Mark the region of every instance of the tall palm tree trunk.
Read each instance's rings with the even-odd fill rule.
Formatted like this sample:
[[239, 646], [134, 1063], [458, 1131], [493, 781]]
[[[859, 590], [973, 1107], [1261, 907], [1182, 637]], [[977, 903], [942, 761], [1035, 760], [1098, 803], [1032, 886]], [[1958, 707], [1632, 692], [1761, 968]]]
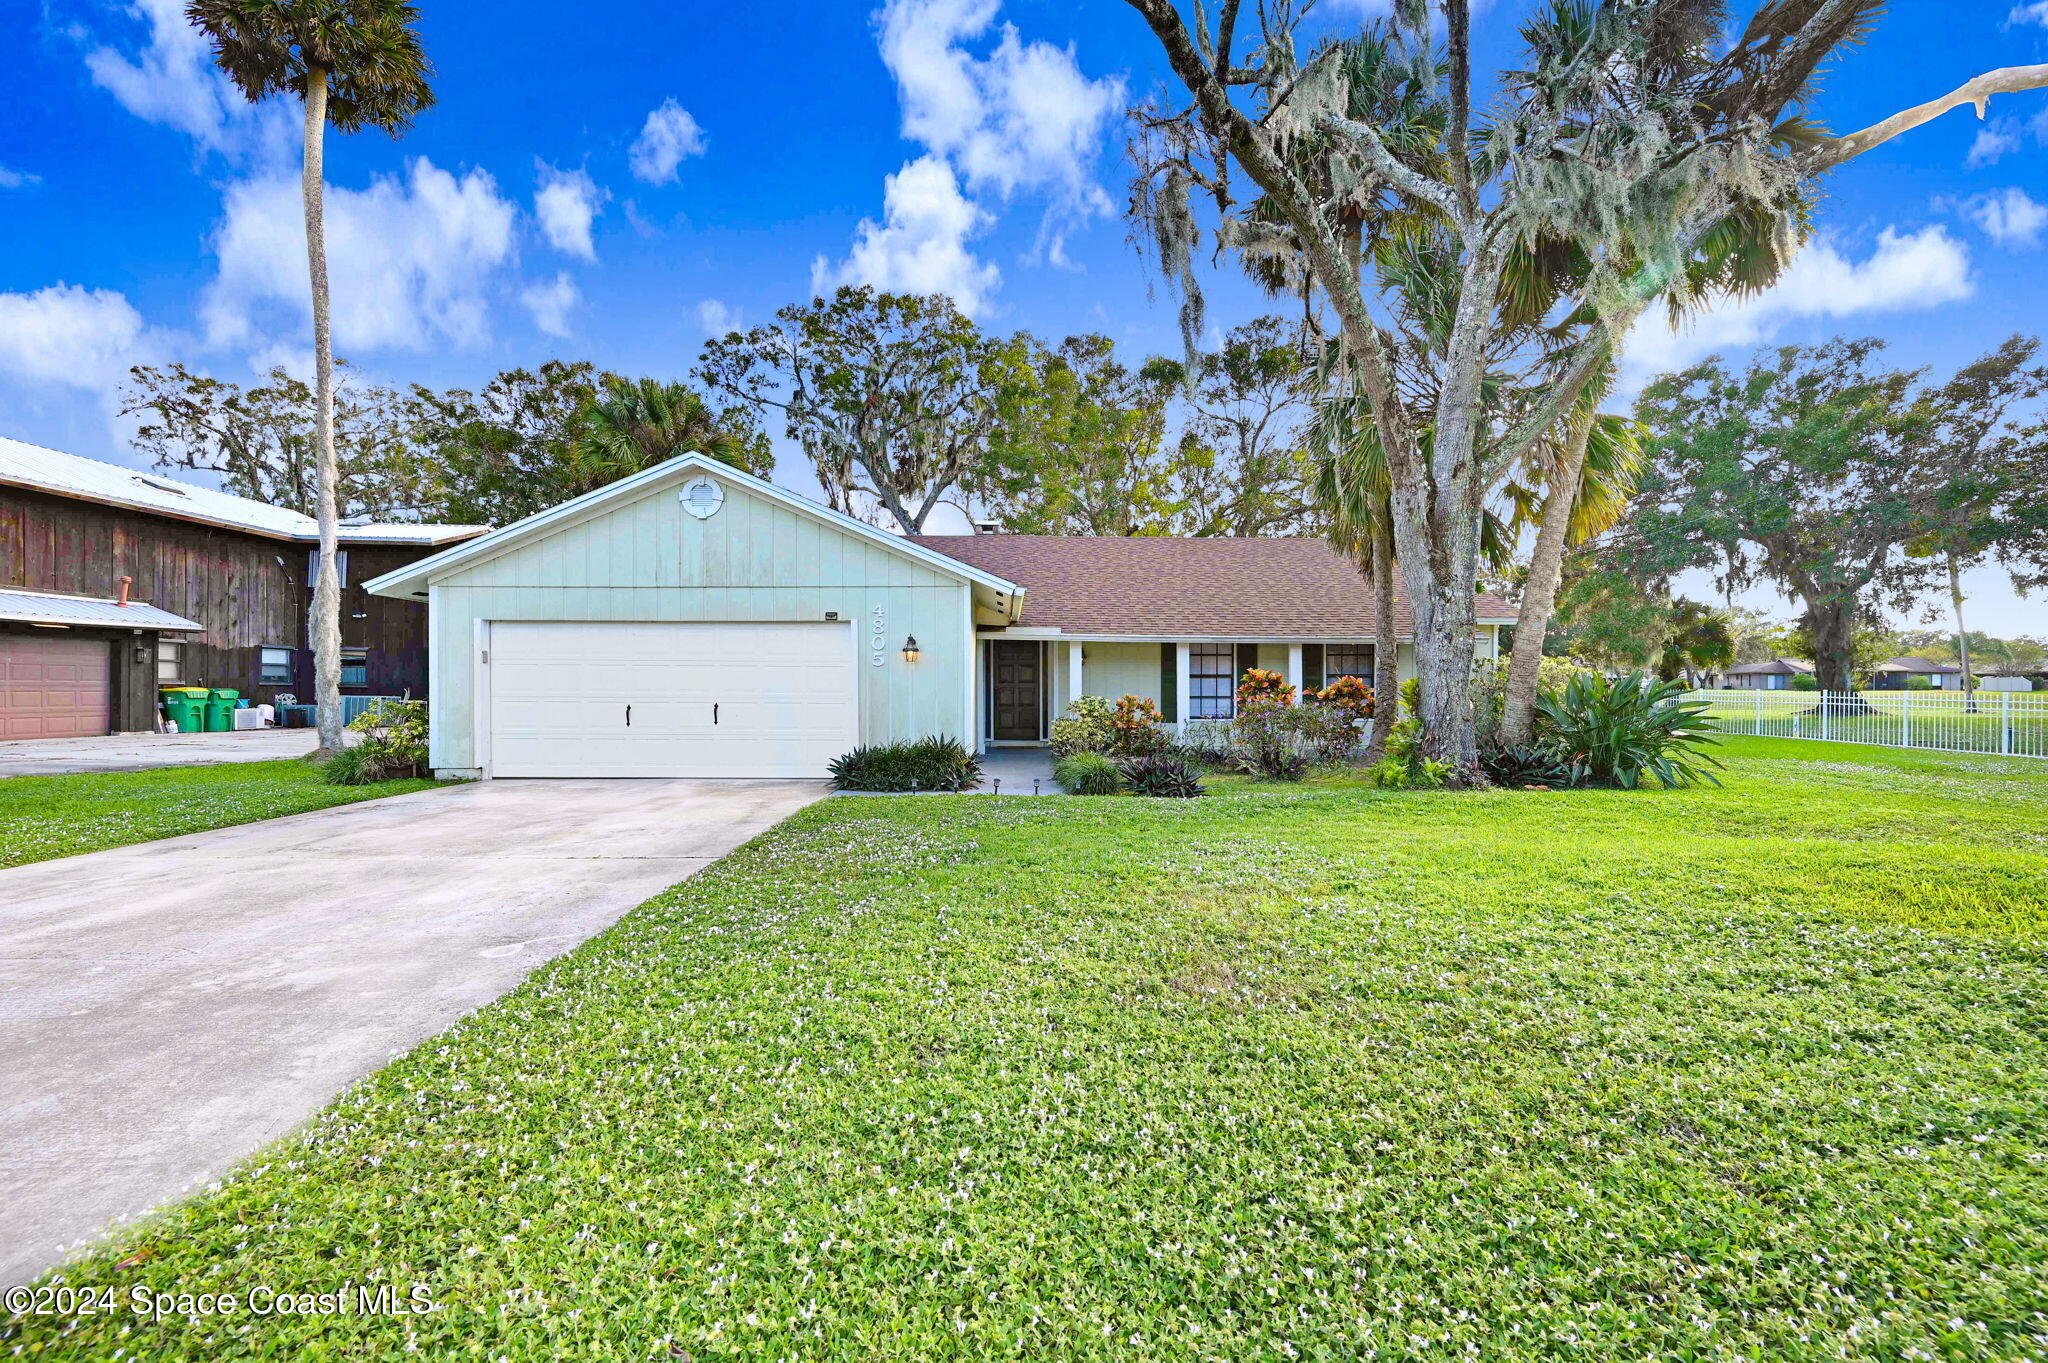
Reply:
[[1395, 614], [1397, 564], [1394, 557], [1391, 523], [1384, 517], [1373, 532], [1372, 563], [1374, 638], [1373, 671], [1373, 720], [1365, 758], [1368, 763], [1376, 763], [1385, 757], [1389, 731], [1400, 715], [1399, 644]]
[[1518, 614], [1504, 698], [1501, 738], [1504, 743], [1525, 744], [1533, 737], [1533, 718], [1544, 640], [1555, 606], [1573, 507], [1577, 499], [1590, 435], [1590, 422], [1573, 431], [1550, 479]]
[[338, 752], [344, 743], [339, 685], [340, 624], [338, 565], [337, 457], [335, 451], [328, 270], [324, 244], [323, 149], [327, 102], [327, 71], [316, 64], [307, 72], [302, 187], [315, 345], [316, 454], [315, 484], [319, 547], [309, 623], [314, 660], [315, 696], [319, 748]]

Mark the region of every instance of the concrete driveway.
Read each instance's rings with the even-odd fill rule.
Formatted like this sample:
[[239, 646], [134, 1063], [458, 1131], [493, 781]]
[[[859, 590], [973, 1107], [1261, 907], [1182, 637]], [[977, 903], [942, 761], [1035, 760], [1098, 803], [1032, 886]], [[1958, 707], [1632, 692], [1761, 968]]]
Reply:
[[0, 871], [0, 1233], [0, 1284], [25, 1281], [112, 1223], [177, 1197], [301, 1122], [346, 1085], [513, 987], [531, 970], [611, 924], [627, 910], [828, 792], [822, 781], [499, 781], [434, 790]]
[[69, 774], [79, 772], [137, 770], [163, 767], [295, 758], [314, 751], [318, 733], [311, 729], [271, 729], [234, 732], [161, 735], [145, 733], [62, 739], [13, 740], [0, 743], [0, 776]]

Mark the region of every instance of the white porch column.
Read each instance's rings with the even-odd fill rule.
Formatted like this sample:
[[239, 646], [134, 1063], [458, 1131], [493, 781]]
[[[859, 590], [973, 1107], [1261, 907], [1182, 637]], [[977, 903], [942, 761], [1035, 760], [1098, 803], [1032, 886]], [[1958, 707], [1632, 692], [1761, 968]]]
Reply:
[[1297, 642], [1288, 645], [1287, 668], [1285, 680], [1300, 695], [1303, 682], [1303, 645]]
[[1083, 644], [1077, 641], [1069, 641], [1067, 643], [1068, 703], [1080, 700], [1083, 694]]
[[1176, 683], [1175, 710], [1176, 722], [1184, 727], [1191, 720], [1190, 646], [1184, 642], [1174, 644], [1176, 655], [1175, 677]]

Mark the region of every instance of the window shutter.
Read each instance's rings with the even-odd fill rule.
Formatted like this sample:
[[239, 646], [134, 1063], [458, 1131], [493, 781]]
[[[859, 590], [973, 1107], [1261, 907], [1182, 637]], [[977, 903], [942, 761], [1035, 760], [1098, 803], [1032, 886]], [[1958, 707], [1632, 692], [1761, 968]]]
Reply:
[[1172, 723], [1178, 722], [1177, 707], [1178, 682], [1177, 669], [1177, 646], [1173, 643], [1162, 643], [1160, 647], [1160, 691], [1158, 702], [1164, 722]]
[[1258, 666], [1258, 645], [1249, 643], [1239, 643], [1237, 647], [1237, 680], [1241, 681], [1245, 672]]
[[1303, 648], [1302, 671], [1302, 682], [1304, 689], [1320, 690], [1326, 683], [1324, 677], [1324, 646], [1319, 644], [1304, 644]]

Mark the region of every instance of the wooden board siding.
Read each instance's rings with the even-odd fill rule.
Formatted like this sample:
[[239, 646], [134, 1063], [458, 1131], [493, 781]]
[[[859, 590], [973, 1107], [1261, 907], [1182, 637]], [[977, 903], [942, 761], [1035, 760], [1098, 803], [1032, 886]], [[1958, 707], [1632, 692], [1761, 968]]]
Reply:
[[[266, 703], [286, 691], [310, 700], [313, 686], [305, 618], [310, 594], [308, 545], [15, 487], [0, 487], [0, 586], [113, 599], [124, 574], [133, 577], [130, 597], [201, 623], [204, 633], [166, 636], [186, 640], [184, 683], [229, 688]], [[351, 585], [342, 591], [342, 643], [370, 651], [367, 682], [350, 693], [424, 695], [427, 680], [425, 603], [372, 597], [359, 584], [433, 552], [428, 546], [362, 546], [345, 541]], [[146, 659], [136, 659], [135, 635], [115, 653], [115, 728], [149, 728], [156, 682], [153, 633]], [[260, 681], [261, 649], [267, 646], [295, 649], [296, 676], [288, 685], [268, 685]]]

